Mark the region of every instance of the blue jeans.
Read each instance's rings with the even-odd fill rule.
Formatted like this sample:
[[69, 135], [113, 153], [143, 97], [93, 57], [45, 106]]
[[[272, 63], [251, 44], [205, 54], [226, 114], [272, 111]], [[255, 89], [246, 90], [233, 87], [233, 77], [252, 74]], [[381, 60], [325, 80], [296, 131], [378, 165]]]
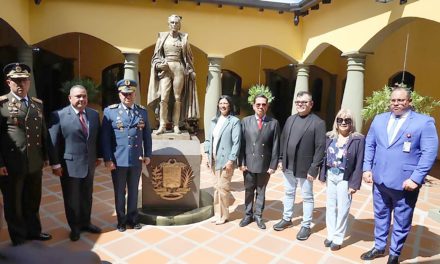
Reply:
[[313, 182], [308, 180], [305, 178], [296, 178], [291, 170], [287, 170], [283, 173], [285, 181], [284, 180], [285, 190], [284, 205], [283, 220], [289, 221], [292, 219], [293, 215], [295, 199], [296, 190], [298, 183], [301, 188], [303, 201], [303, 217], [302, 226], [305, 227], [310, 228], [312, 220], [314, 206], [313, 187]]

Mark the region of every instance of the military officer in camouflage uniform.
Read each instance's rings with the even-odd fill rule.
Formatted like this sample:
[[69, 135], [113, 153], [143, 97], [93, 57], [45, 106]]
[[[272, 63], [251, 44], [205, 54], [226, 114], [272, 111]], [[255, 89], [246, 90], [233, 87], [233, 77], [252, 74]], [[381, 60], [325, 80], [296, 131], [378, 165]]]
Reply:
[[[121, 103], [108, 106], [104, 110], [104, 116], [102, 124], [102, 138], [103, 154], [105, 165], [111, 172], [115, 195], [115, 204], [118, 222], [117, 227], [118, 231], [124, 232], [127, 225], [135, 229], [141, 229], [138, 218], [137, 204], [138, 196], [138, 188], [142, 167], [142, 163], [149, 164], [152, 151], [152, 143], [151, 132], [148, 120], [148, 114], [145, 107], [134, 103], [135, 98], [136, 82], [131, 80], [122, 80], [117, 83]], [[127, 214], [125, 211], [125, 188], [128, 194], [127, 203]]]
[[3, 71], [6, 76], [6, 82], [11, 91], [7, 94], [0, 97], [0, 186], [4, 198], [5, 216], [8, 226], [10, 237], [14, 245], [22, 244], [27, 240], [51, 240], [51, 235], [41, 232], [41, 225], [39, 217], [39, 208], [41, 199], [42, 177], [42, 169], [47, 159], [47, 154], [46, 150], [48, 137], [43, 115], [43, 105], [40, 99], [27, 97], [30, 86], [30, 67], [20, 63], [12, 63], [5, 66]]

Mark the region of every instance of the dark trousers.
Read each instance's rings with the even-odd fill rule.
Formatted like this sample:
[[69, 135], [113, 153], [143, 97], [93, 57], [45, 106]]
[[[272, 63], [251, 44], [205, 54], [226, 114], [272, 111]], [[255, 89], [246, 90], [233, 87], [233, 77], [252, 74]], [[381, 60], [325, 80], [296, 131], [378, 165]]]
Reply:
[[[267, 172], [261, 173], [254, 173], [247, 171], [243, 172], [244, 177], [245, 197], [245, 212], [246, 216], [252, 217], [254, 215], [257, 217], [261, 217], [265, 206], [265, 192], [270, 176]], [[255, 213], [253, 212], [254, 198], [255, 200]]]
[[66, 216], [69, 225], [72, 231], [79, 232], [82, 228], [87, 226], [90, 224], [90, 220], [92, 204], [93, 184], [94, 172], [92, 171], [84, 178], [77, 178], [71, 177], [64, 175], [60, 178], [63, 194], [64, 204]]
[[[138, 191], [140, 176], [142, 168], [141, 166], [134, 166], [132, 167], [118, 167], [112, 171], [112, 179], [114, 188], [115, 196], [115, 204], [118, 221], [118, 224], [126, 224], [133, 225], [138, 223], [138, 211], [137, 207], [138, 195]], [[127, 214], [125, 211], [125, 205], [126, 201], [125, 197], [126, 191], [125, 191], [127, 187]]]
[[39, 217], [39, 208], [41, 200], [42, 176], [42, 170], [24, 175], [8, 175], [1, 179], [0, 187], [2, 191], [4, 202], [5, 219], [7, 220], [9, 234], [13, 244], [19, 244], [24, 242], [28, 238], [38, 236], [41, 232], [41, 225]]

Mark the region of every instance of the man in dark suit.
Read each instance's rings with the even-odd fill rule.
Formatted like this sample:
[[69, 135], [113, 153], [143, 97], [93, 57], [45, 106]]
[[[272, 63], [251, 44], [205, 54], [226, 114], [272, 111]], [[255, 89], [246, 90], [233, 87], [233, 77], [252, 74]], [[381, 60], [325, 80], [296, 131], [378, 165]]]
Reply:
[[70, 105], [62, 109], [52, 113], [49, 131], [51, 142], [51, 150], [49, 154], [53, 172], [55, 175], [60, 177], [63, 194], [66, 217], [71, 230], [70, 237], [71, 241], [77, 241], [80, 237], [80, 231], [82, 230], [94, 233], [100, 233], [101, 229], [91, 223], [91, 216], [93, 185], [95, 166], [99, 165], [101, 161], [96, 158], [99, 157], [99, 133], [100, 129], [99, 114], [94, 110], [87, 107], [88, 101], [86, 88], [80, 85], [75, 85], [70, 90], [69, 99]]
[[43, 105], [40, 99], [27, 97], [30, 86], [30, 67], [21, 63], [12, 63], [5, 66], [3, 70], [6, 76], [6, 82], [11, 91], [7, 94], [0, 97], [0, 187], [3, 193], [5, 216], [8, 225], [8, 229], [13, 245], [23, 244], [26, 240], [51, 240], [51, 235], [41, 232], [41, 224], [39, 216], [39, 208], [41, 199], [42, 177], [42, 169], [47, 159], [48, 136], [43, 115]]
[[[242, 228], [255, 220], [259, 229], [265, 229], [266, 227], [262, 218], [265, 202], [265, 190], [271, 174], [275, 172], [277, 166], [279, 155], [279, 137], [280, 129], [278, 121], [266, 115], [267, 110], [269, 106], [268, 98], [263, 95], [255, 96], [253, 107], [255, 114], [244, 118], [241, 123], [242, 135], [241, 148], [239, 160], [240, 169], [243, 171], [245, 191], [245, 216], [239, 224]], [[253, 208], [254, 202], [255, 198], [255, 213]]]
[[438, 137], [433, 118], [425, 115], [419, 114], [411, 110], [411, 92], [403, 87], [397, 87], [391, 92], [390, 111], [376, 116], [373, 121], [366, 138], [364, 163], [363, 168], [363, 178], [366, 183], [373, 183], [373, 198], [375, 227], [374, 231], [375, 239], [374, 247], [360, 256], [362, 260], [370, 260], [384, 256], [392, 217], [394, 221], [392, 229], [389, 257], [387, 263], [399, 263], [399, 257], [405, 241], [410, 231], [414, 210], [421, 187], [436, 158], [438, 149]]
[[[105, 165], [111, 172], [115, 195], [115, 204], [118, 222], [117, 227], [118, 231], [124, 232], [127, 225], [131, 226], [134, 230], [143, 228], [139, 222], [137, 206], [139, 182], [142, 168], [142, 163], [149, 164], [152, 153], [152, 140], [147, 111], [145, 107], [134, 103], [137, 85], [135, 81], [126, 79], [117, 83], [121, 103], [108, 106], [104, 110], [104, 115], [102, 125], [102, 138], [103, 154]], [[125, 196], [127, 188], [127, 212], [126, 214]]]
[[325, 149], [325, 136], [326, 130], [324, 121], [311, 112], [313, 106], [312, 95], [308, 92], [303, 91], [298, 93], [294, 102], [298, 113], [289, 117], [286, 122], [281, 136], [280, 153], [280, 166], [284, 173], [285, 192], [283, 217], [278, 223], [273, 226], [274, 230], [280, 231], [293, 225], [291, 221], [293, 213], [296, 190], [297, 185], [301, 187], [303, 202], [303, 219], [301, 228], [297, 235], [297, 240], [307, 240], [311, 233], [311, 224], [314, 205], [313, 186], [313, 181], [318, 175], [319, 169], [323, 160]]

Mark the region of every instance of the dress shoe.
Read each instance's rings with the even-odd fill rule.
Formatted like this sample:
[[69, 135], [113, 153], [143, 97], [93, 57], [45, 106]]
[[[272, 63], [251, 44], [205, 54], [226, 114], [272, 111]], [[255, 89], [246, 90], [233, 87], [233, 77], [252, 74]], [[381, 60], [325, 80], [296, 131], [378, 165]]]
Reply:
[[98, 234], [102, 232], [101, 228], [100, 228], [97, 226], [92, 224], [88, 224], [90, 225], [85, 226], [80, 230], [85, 231], [86, 231], [86, 232]]
[[78, 241], [80, 238], [80, 232], [75, 231], [71, 231], [69, 237], [71, 241]]
[[341, 249], [341, 245], [337, 244], [336, 244], [332, 242], [330, 246], [330, 248], [332, 251], [336, 251], [340, 249]]
[[306, 227], [302, 226], [296, 237], [297, 239], [298, 240], [303, 241], [308, 239], [311, 234], [311, 228]]
[[137, 224], [133, 224], [132, 227], [132, 228], [137, 230], [142, 229], [142, 225], [139, 223], [135, 223]]
[[215, 224], [217, 225], [221, 225], [229, 221], [226, 219], [222, 219], [224, 220], [220, 219], [216, 221]]
[[239, 225], [240, 227], [244, 227], [250, 224], [253, 220], [254, 219], [250, 216], [246, 216], [240, 221]]
[[266, 229], [266, 226], [262, 218], [260, 217], [255, 217], [254, 219], [257, 225], [260, 229]]
[[52, 236], [49, 234], [45, 233], [41, 233], [35, 236], [31, 236], [27, 238], [30, 240], [35, 240], [46, 241], [52, 239]]
[[118, 224], [117, 226], [117, 230], [120, 232], [125, 232], [126, 230], [126, 225], [124, 224]]
[[390, 254], [387, 262], [387, 264], [398, 264], [399, 262], [399, 256], [391, 255]]
[[285, 229], [293, 226], [293, 223], [291, 221], [287, 221], [283, 219], [281, 219], [278, 223], [273, 226], [273, 229], [276, 231], [281, 231]]
[[385, 250], [379, 250], [375, 248], [372, 249], [362, 254], [360, 258], [363, 260], [372, 260], [376, 258], [384, 256]]
[[325, 247], [330, 247], [332, 243], [333, 242], [327, 239], [325, 239], [324, 242]]

